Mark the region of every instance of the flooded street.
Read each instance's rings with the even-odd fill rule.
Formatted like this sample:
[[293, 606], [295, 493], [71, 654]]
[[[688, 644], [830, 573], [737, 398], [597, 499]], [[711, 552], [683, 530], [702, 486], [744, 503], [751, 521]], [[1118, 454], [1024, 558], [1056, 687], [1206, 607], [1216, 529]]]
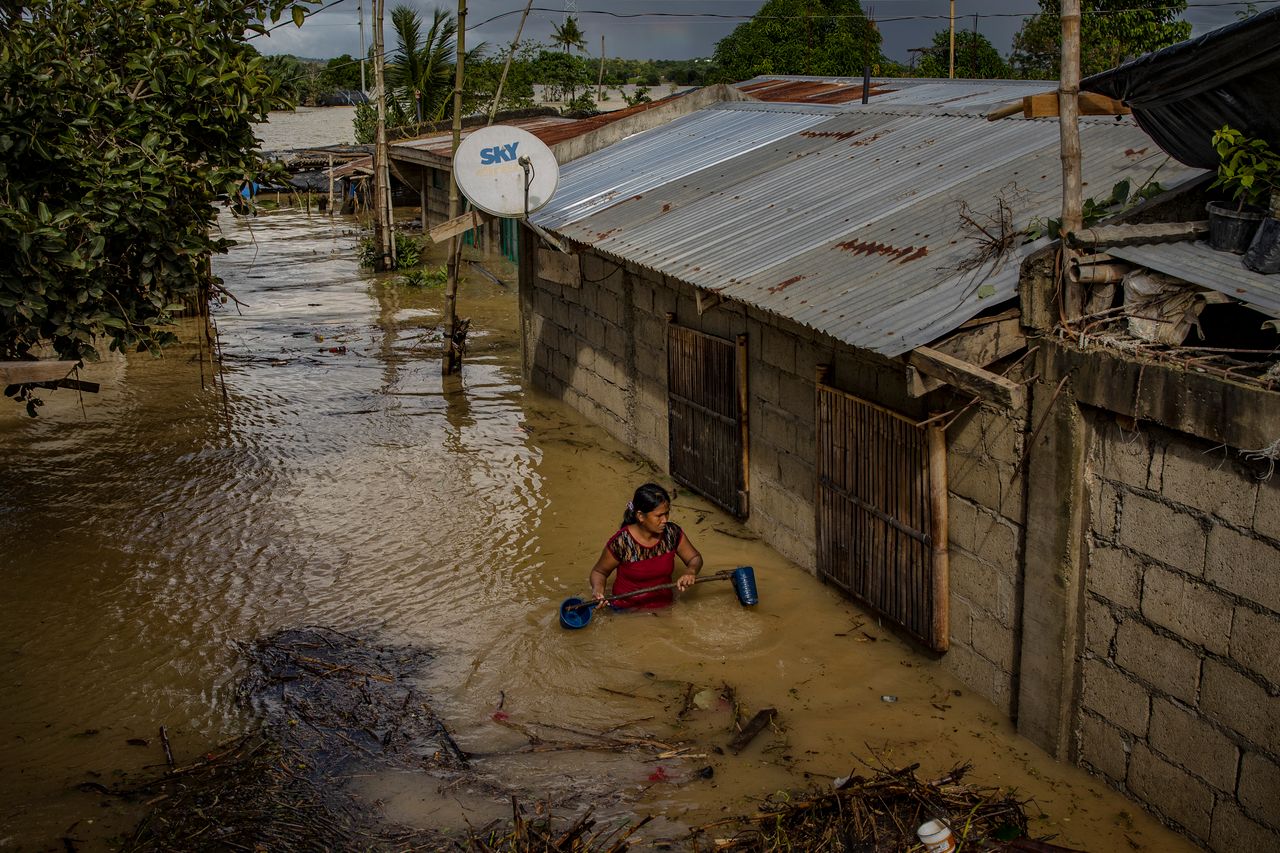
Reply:
[[[660, 815], [641, 835], [651, 840], [739, 811], [772, 791], [824, 784], [875, 760], [899, 767], [919, 761], [926, 777], [972, 761], [976, 784], [1015, 786], [1032, 800], [1033, 830], [1080, 849], [1194, 850], [1096, 779], [1051, 760], [1016, 735], [995, 709], [813, 577], [783, 560], [726, 514], [683, 492], [671, 511], [714, 570], [751, 564], [759, 585], [760, 606], [742, 609], [728, 584], [702, 584], [659, 615], [598, 615], [584, 631], [564, 631], [556, 621], [559, 601], [588, 591], [586, 575], [637, 484], [664, 476], [571, 409], [521, 385], [513, 269], [497, 258], [484, 262], [507, 286], [473, 273], [460, 289], [461, 314], [473, 318], [468, 356], [460, 379], [441, 379], [438, 344], [443, 290], [410, 288], [356, 267], [354, 223], [287, 210], [248, 221], [222, 218], [225, 234], [241, 243], [214, 267], [244, 304], [215, 311], [224, 362], [218, 382], [192, 323], [164, 358], [113, 357], [83, 372], [101, 394], [51, 393], [37, 420], [11, 403], [0, 411], [0, 522], [3, 538], [0, 646], [5, 691], [0, 700], [0, 849], [112, 848], [142, 809], [74, 786], [164, 766], [157, 731], [166, 725], [179, 763], [197, 757], [248, 725], [234, 699], [243, 666], [238, 644], [282, 628], [317, 624], [429, 647], [437, 656], [422, 686], [486, 782], [576, 806], [594, 801], [603, 816]], [[393, 821], [413, 826], [477, 826], [510, 810], [508, 800], [451, 789], [421, 772], [395, 772], [351, 779]], [[520, 725], [621, 732], [692, 744], [698, 758], [661, 760], [623, 753], [518, 751], [527, 740], [494, 714]], [[746, 714], [777, 707], [778, 725], [737, 756], [711, 751], [728, 743], [729, 711], [719, 701], [677, 717], [692, 684], [696, 691], [732, 687]]]

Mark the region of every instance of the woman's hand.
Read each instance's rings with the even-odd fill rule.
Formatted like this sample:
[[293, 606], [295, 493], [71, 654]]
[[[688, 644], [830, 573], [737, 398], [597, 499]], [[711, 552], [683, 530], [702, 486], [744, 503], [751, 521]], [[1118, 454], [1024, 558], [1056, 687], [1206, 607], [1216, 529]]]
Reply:
[[695, 571], [689, 569], [676, 580], [676, 587], [678, 591], [683, 592], [692, 587], [696, 582], [697, 575]]
[[601, 590], [593, 591], [592, 595], [595, 602], [595, 609], [598, 609], [606, 605], [605, 596], [604, 592]]

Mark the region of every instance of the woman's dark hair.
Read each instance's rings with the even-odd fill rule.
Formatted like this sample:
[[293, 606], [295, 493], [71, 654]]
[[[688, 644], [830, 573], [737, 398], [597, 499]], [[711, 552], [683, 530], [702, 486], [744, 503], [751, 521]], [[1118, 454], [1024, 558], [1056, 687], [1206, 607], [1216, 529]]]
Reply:
[[626, 526], [637, 522], [637, 513], [649, 513], [664, 503], [670, 503], [670, 497], [667, 491], [660, 485], [653, 483], [646, 483], [636, 490], [626, 509], [620, 526]]

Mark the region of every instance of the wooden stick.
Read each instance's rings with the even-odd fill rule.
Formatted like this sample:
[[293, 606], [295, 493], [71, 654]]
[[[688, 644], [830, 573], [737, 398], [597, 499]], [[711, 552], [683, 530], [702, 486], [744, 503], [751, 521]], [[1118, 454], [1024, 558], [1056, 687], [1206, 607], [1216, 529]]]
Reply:
[[170, 741], [167, 732], [167, 728], [164, 724], [159, 727], [159, 733], [166, 759], [168, 765], [171, 769], [175, 767], [175, 762], [171, 747]]
[[[670, 583], [643, 588], [623, 593], [607, 596], [600, 600], [594, 600], [570, 606], [565, 610], [575, 610], [595, 606], [601, 603], [606, 603], [648, 592], [677, 588], [677, 582]], [[734, 570], [725, 570], [706, 577], [696, 577], [693, 583], [721, 580], [732, 580]]]
[[777, 713], [775, 708], [766, 708], [757, 712], [737, 736], [729, 744], [728, 749], [735, 754], [739, 753], [765, 728], [771, 724]]

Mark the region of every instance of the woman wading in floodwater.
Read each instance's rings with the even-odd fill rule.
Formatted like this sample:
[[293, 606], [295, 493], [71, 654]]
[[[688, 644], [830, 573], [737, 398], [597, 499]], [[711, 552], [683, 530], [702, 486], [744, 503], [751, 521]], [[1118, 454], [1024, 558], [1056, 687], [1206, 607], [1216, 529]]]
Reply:
[[[614, 595], [671, 582], [677, 554], [685, 566], [685, 571], [676, 581], [678, 591], [684, 591], [693, 585], [704, 560], [679, 526], [669, 521], [670, 496], [660, 485], [648, 483], [637, 489], [624, 514], [620, 528], [608, 541], [590, 574], [591, 588], [596, 601], [605, 599], [605, 584], [610, 574], [617, 570], [612, 589]], [[619, 599], [611, 606], [628, 609], [651, 609], [669, 606], [673, 601], [672, 590], [664, 589]]]

